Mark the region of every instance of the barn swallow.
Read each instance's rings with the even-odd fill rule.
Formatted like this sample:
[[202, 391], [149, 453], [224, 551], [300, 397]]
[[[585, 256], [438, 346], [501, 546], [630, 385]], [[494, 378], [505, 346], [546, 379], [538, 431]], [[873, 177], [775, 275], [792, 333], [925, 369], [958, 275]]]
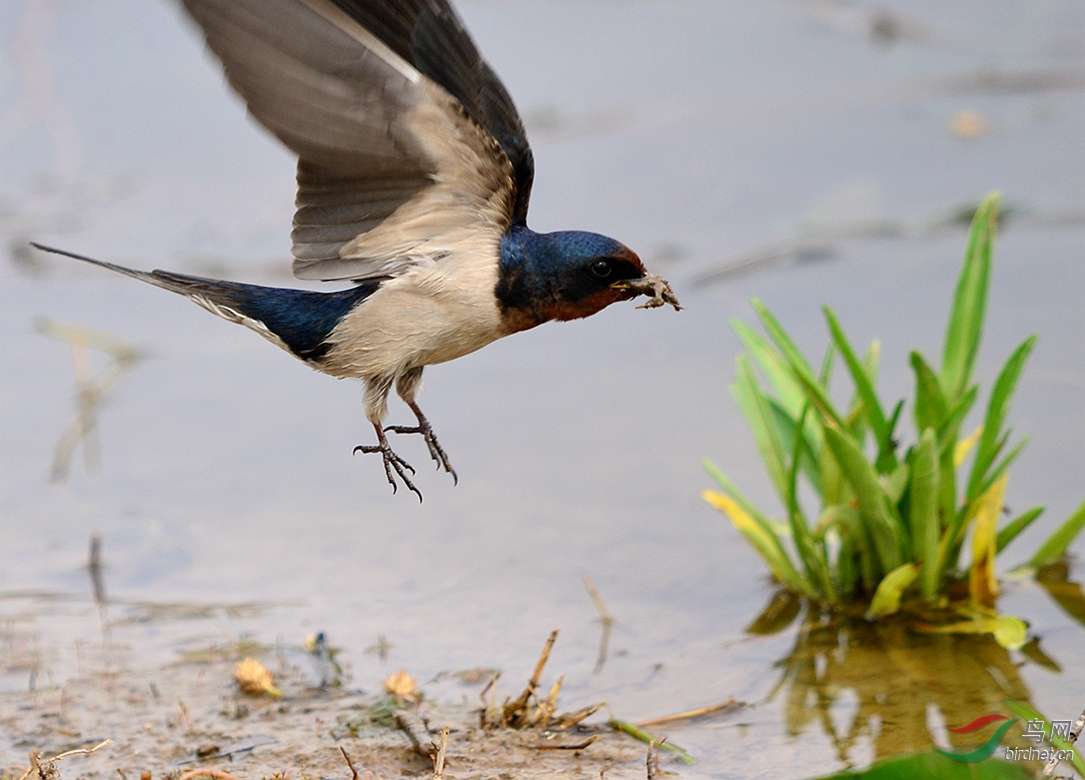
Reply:
[[[354, 282], [349, 289], [327, 292], [275, 288], [201, 278], [159, 270], [145, 272], [37, 245], [41, 249], [83, 260], [186, 296], [212, 313], [253, 330], [321, 372], [365, 381], [364, 413], [375, 429], [377, 444], [356, 446], [355, 452], [381, 454], [388, 482], [397, 490], [396, 476], [422, 500], [411, 478], [416, 471], [390, 447], [386, 432], [422, 434], [434, 461], [456, 480], [456, 473], [417, 402], [424, 367], [461, 357], [505, 336], [554, 320], [566, 321], [589, 316], [616, 302], [649, 295], [643, 307], [680, 306], [667, 281], [648, 272], [635, 252], [609, 237], [581, 231], [536, 233], [526, 225], [535, 164], [522, 122], [506, 89], [479, 52], [449, 0], [181, 0], [254, 118], [298, 156], [296, 209], [292, 231], [294, 275], [303, 280]], [[383, 426], [392, 386], [418, 419], [416, 426]]]

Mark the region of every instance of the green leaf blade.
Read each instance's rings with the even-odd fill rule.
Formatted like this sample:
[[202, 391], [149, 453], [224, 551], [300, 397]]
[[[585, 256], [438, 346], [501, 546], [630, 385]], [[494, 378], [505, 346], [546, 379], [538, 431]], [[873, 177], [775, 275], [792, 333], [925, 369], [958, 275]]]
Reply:
[[941, 534], [938, 512], [939, 479], [938, 444], [934, 430], [928, 427], [924, 431], [915, 454], [912, 470], [910, 513], [913, 557], [922, 562], [920, 577], [921, 592], [925, 599], [931, 599], [936, 596], [940, 579], [938, 567], [938, 550]]
[[999, 198], [998, 193], [992, 193], [980, 205], [972, 222], [963, 266], [958, 282], [945, 340], [941, 378], [943, 391], [951, 402], [959, 398], [965, 391], [969, 383], [982, 332], [990, 274], [992, 246], [997, 226]]
[[1078, 508], [1041, 546], [1029, 561], [1030, 566], [1038, 568], [1062, 558], [1070, 545], [1085, 526], [1085, 501]]
[[968, 483], [967, 496], [974, 499], [981, 491], [981, 486], [989, 480], [987, 472], [1005, 443], [1005, 437], [1002, 430], [1013, 393], [1025, 363], [1037, 340], [1037, 335], [1031, 335], [1010, 356], [996, 380], [988, 406], [982, 433]]
[[1006, 547], [1022, 532], [1044, 512], [1044, 507], [1038, 506], [1025, 512], [1005, 525], [998, 533], [996, 540], [996, 548], [999, 553]]
[[861, 515], [868, 523], [883, 573], [891, 571], [902, 565], [903, 531], [900, 522], [895, 519], [889, 509], [889, 500], [872, 466], [866, 459], [859, 445], [847, 434], [832, 426], [825, 428], [826, 440], [848, 481], [855, 493]]
[[826, 418], [844, 427], [844, 421], [830, 400], [824, 388], [815, 376], [809, 364], [796, 345], [771, 312], [759, 300], [754, 299], [753, 304], [766, 330], [785, 358], [795, 379], [813, 406]]
[[729, 324], [749, 354], [759, 365], [776, 391], [780, 403], [794, 418], [799, 415], [805, 399], [805, 395], [793, 376], [786, 361], [776, 348], [759, 333], [738, 318], [732, 318]]
[[732, 387], [732, 392], [752, 431], [758, 451], [780, 497], [786, 504], [788, 500], [788, 470], [784, 444], [767, 396], [761, 387], [750, 361], [745, 355], [740, 355], [737, 360], [737, 369], [738, 377]]
[[916, 377], [916, 399], [914, 405], [914, 413], [917, 432], [921, 433], [927, 428], [933, 428], [936, 432], [945, 421], [948, 411], [948, 407], [936, 374], [920, 353], [913, 351], [910, 355], [910, 362]]
[[870, 377], [853, 350], [834, 312], [827, 306], [822, 308], [835, 345], [844, 358], [859, 396], [862, 400], [865, 412], [879, 444], [888, 439], [886, 418]]

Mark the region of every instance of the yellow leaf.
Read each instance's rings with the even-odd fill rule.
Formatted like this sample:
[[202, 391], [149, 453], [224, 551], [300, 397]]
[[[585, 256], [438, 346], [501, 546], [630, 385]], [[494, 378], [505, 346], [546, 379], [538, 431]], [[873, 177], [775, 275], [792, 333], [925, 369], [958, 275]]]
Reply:
[[281, 697], [281, 691], [274, 686], [271, 673], [258, 661], [252, 658], [246, 658], [237, 664], [235, 672], [235, 678], [242, 692], [255, 696], [266, 694], [275, 698]]
[[1006, 615], [985, 616], [978, 613], [972, 619], [944, 625], [914, 624], [912, 628], [925, 633], [982, 634], [991, 634], [1000, 645], [1009, 650], [1018, 650], [1027, 643], [1027, 624], [1019, 618]]
[[980, 439], [983, 431], [983, 426], [979, 426], [971, 435], [957, 443], [954, 452], [954, 463], [955, 467], [959, 468]]
[[900, 603], [903, 593], [918, 577], [920, 565], [916, 563], [909, 563], [901, 566], [888, 573], [879, 584], [866, 614], [867, 619], [882, 617], [896, 613], [900, 607]]
[[976, 516], [972, 542], [972, 563], [969, 580], [969, 589], [971, 600], [975, 605], [989, 608], [993, 608], [998, 595], [998, 583], [995, 571], [995, 560], [997, 549], [997, 525], [1002, 509], [1005, 490], [1008, 479], [1008, 473], [1004, 473], [977, 501]]
[[754, 520], [733, 499], [726, 495], [717, 491], [707, 490], [702, 491], [702, 498], [715, 508], [725, 513], [732, 521], [737, 526], [741, 524], [755, 524]]
[[997, 642], [1003, 647], [1009, 650], [1018, 650], [1027, 643], [1027, 624], [1020, 619], [1012, 616], [999, 616], [992, 632]]
[[732, 498], [718, 491], [704, 490], [701, 497], [713, 507], [724, 513], [735, 527], [761, 556], [776, 578], [781, 582], [801, 592], [811, 595], [811, 588], [793, 566], [776, 538], [768, 532]]

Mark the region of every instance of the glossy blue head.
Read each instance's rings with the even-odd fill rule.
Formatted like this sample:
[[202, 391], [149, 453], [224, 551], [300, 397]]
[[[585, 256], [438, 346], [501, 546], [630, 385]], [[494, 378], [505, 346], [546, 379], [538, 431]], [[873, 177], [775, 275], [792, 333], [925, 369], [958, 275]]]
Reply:
[[613, 303], [635, 297], [638, 293], [615, 283], [645, 277], [646, 270], [636, 254], [619, 242], [598, 234], [576, 231], [541, 234], [522, 226], [515, 226], [503, 237], [500, 248], [500, 271], [496, 294], [503, 313], [515, 330], [522, 330], [550, 320], [570, 320], [590, 316]]

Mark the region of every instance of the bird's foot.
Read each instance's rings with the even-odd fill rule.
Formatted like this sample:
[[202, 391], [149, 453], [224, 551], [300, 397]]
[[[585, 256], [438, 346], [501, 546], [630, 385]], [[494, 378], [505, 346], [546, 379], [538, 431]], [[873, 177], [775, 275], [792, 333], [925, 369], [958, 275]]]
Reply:
[[388, 482], [393, 486], [393, 494], [399, 490], [394, 474], [398, 476], [409, 490], [415, 493], [421, 503], [423, 499], [422, 494], [413, 483], [407, 473], [415, 474], [415, 469], [392, 450], [387, 440], [378, 427], [378, 433], [381, 433], [378, 445], [359, 445], [353, 449], [354, 454], [361, 452], [365, 454], [381, 453]]
[[432, 427], [423, 415], [418, 414], [419, 424], [415, 426], [388, 426], [383, 430], [401, 434], [407, 434], [414, 433], [423, 435], [431, 457], [437, 465], [438, 470], [442, 468], [453, 477], [454, 484], [458, 484], [458, 477], [451, 465], [448, 457], [438, 441]]

